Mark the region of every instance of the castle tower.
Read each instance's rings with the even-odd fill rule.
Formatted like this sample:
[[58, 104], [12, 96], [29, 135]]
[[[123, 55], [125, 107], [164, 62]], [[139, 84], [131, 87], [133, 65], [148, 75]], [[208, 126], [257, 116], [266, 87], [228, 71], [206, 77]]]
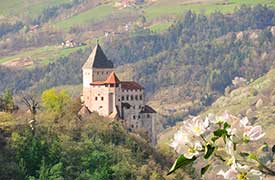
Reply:
[[120, 95], [121, 89], [120, 80], [119, 80], [114, 72], [112, 72], [108, 78], [104, 81], [97, 81], [90, 83], [92, 95], [91, 93], [91, 99], [86, 103], [85, 103], [88, 108], [89, 106], [90, 111], [94, 111], [99, 113], [100, 115], [109, 117], [113, 118], [120, 117], [121, 107]]
[[156, 140], [155, 121], [156, 111], [145, 103], [145, 94], [144, 89], [141, 85], [134, 81], [120, 81], [114, 72], [114, 66], [112, 62], [108, 60], [101, 48], [98, 43], [82, 68], [83, 72], [83, 95], [84, 105], [82, 109], [82, 114], [97, 112], [99, 115], [111, 118], [117, 118], [124, 120], [125, 126], [129, 131], [134, 131], [141, 128], [145, 130], [152, 144], [156, 144]]
[[88, 102], [90, 98], [91, 94], [90, 88], [90, 83], [98, 81], [105, 81], [110, 74], [114, 71], [114, 66], [112, 62], [113, 61], [108, 60], [104, 53], [99, 44], [97, 44], [86, 62], [83, 66], [82, 68], [83, 72], [83, 97], [84, 102]]

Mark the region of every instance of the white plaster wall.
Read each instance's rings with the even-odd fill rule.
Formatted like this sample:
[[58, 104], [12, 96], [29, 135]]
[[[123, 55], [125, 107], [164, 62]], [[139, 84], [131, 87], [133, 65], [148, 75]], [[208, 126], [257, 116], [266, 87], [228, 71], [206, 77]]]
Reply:
[[[91, 100], [89, 102], [88, 107], [91, 111], [95, 111], [99, 113], [99, 115], [106, 116], [110, 115], [109, 114], [109, 103], [108, 99], [109, 93], [108, 88], [104, 87], [106, 86], [102, 86], [96, 85], [98, 86], [91, 86]], [[97, 96], [97, 101], [96, 99]], [[103, 97], [103, 101], [102, 99]]]
[[90, 83], [93, 82], [93, 73], [92, 69], [83, 69], [83, 88], [89, 88], [90, 87]]
[[[110, 109], [109, 102], [110, 104], [109, 98], [109, 94], [112, 93], [113, 93], [113, 113], [115, 110], [117, 105], [120, 109], [121, 106], [120, 95], [120, 86], [118, 87], [111, 87], [110, 85], [106, 87], [105, 85], [92, 85], [90, 89], [90, 99], [86, 105], [91, 111], [95, 111], [99, 113], [99, 115], [105, 116], [109, 116], [111, 112], [110, 113]], [[97, 101], [96, 99], [97, 96]], [[103, 101], [102, 99], [103, 96]]]

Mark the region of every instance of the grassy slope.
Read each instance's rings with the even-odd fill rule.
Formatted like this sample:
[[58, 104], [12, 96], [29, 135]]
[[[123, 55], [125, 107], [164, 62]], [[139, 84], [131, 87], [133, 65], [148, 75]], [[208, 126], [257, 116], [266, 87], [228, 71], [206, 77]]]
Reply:
[[[248, 0], [244, 1], [240, 0], [232, 0], [228, 1], [224, 0], [208, 0], [204, 1], [194, 0], [176, 0], [172, 1], [164, 0], [160, 0], [147, 6], [146, 5], [141, 7], [146, 17], [149, 21], [163, 16], [172, 15], [181, 15], [184, 11], [191, 10], [208, 14], [215, 11], [220, 11], [224, 13], [232, 12], [236, 7], [243, 3], [248, 4], [255, 4], [260, 3], [275, 6], [275, 1], [269, 0]], [[61, 4], [70, 1], [66, 0], [61, 0], [57, 1], [53, 0], [11, 0], [7, 1], [1, 0], [0, 15], [25, 16], [36, 17], [47, 7]], [[133, 11], [133, 8], [120, 10], [113, 8], [111, 3], [109, 4], [101, 5], [84, 12], [80, 13], [65, 20], [60, 21], [55, 24], [57, 27], [68, 30], [72, 27], [98, 22], [111, 15], [117, 15], [126, 16], [128, 11]], [[14, 56], [11, 56], [0, 58], [0, 64], [17, 58], [31, 57], [31, 59], [38, 60], [43, 64], [47, 64], [51, 61], [67, 55], [74, 51], [76, 49], [61, 49], [54, 46], [44, 47], [25, 51]], [[168, 29], [171, 23], [164, 19], [160, 21], [154, 22], [148, 28], [157, 33], [163, 32]]]
[[62, 4], [71, 1], [65, 0], [0, 0], [0, 15], [9, 16], [15, 16], [19, 17], [23, 15], [24, 16], [36, 17], [37, 16], [41, 14], [44, 8]]
[[[247, 87], [243, 87], [233, 90], [229, 95], [220, 97], [208, 110], [202, 113], [202, 117], [210, 113], [215, 113], [220, 114], [226, 111], [236, 115], [241, 114], [248, 116], [249, 119], [255, 119], [255, 124], [259, 124], [263, 126], [264, 130], [266, 133], [265, 140], [268, 142], [274, 142], [275, 140], [274, 132], [275, 128], [274, 119], [275, 121], [275, 105], [273, 104], [275, 101], [275, 69], [272, 69], [269, 73], [251, 83]], [[180, 125], [180, 123], [172, 128], [167, 129], [161, 134], [159, 139], [159, 143], [168, 145], [173, 137], [174, 134]], [[258, 99], [263, 99], [263, 104], [256, 107], [256, 103], [260, 100]], [[247, 113], [247, 110], [251, 112]]]
[[146, 17], [149, 19], [153, 19], [161, 16], [172, 15], [181, 15], [186, 11], [191, 10], [195, 12], [207, 14], [209, 14], [216, 11], [219, 11], [223, 13], [228, 13], [233, 12], [235, 8], [240, 6], [242, 4], [256, 5], [257, 4], [265, 4], [269, 6], [274, 6], [275, 8], [275, 1], [269, 0], [228, 0], [230, 1], [222, 0], [217, 0], [195, 1], [176, 0], [172, 3], [165, 0], [161, 0], [156, 3], [152, 5], [147, 7], [144, 9]]
[[80, 49], [82, 49], [86, 47], [84, 46], [72, 48], [64, 48], [57, 46], [46, 46], [44, 47], [36, 48], [29, 50], [25, 50], [13, 56], [11, 56], [0, 58], [0, 63], [4, 63], [12, 60], [20, 58], [20, 59], [29, 58], [36, 63], [41, 64], [47, 64], [52, 61], [58, 59], [58, 58], [67, 56], [72, 53]]
[[77, 15], [71, 17], [65, 20], [61, 21], [57, 23], [56, 24], [57, 27], [67, 30], [69, 30], [70, 27], [78, 26], [88, 24], [86, 23], [90, 24], [103, 19], [104, 18], [114, 13], [114, 10], [111, 5], [102, 5], [95, 8], [88, 10]]
[[158, 33], [163, 32], [169, 28], [172, 24], [172, 22], [161, 22], [163, 23], [159, 23], [151, 25], [149, 28], [152, 32]]

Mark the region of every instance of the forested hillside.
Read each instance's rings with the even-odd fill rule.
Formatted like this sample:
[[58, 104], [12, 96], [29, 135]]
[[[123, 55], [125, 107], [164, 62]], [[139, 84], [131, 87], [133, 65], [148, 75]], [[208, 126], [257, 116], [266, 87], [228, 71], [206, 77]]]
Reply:
[[[193, 13], [190, 11], [183, 15], [179, 21], [170, 27], [168, 31], [162, 34], [154, 34], [147, 30], [139, 30], [134, 34], [122, 35], [109, 41], [106, 39], [104, 47], [108, 57], [121, 69], [120, 73], [122, 77], [132, 78], [144, 85], [149, 95], [148, 101], [162, 113], [177, 115], [181, 116], [185, 114], [195, 114], [201, 111], [203, 107], [211, 104], [215, 99], [221, 95], [226, 87], [231, 84], [231, 80], [237, 76], [246, 77], [248, 80], [257, 78], [267, 72], [274, 64], [274, 37], [275, 31], [272, 27], [275, 23], [275, 11], [265, 6], [258, 5], [254, 7], [243, 6], [230, 15], [224, 15], [218, 12], [212, 14], [208, 16]], [[81, 85], [81, 66], [88, 56], [90, 49], [81, 49], [46, 66], [40, 66], [29, 69], [9, 69], [5, 67], [1, 67], [1, 89], [3, 90], [8, 88], [15, 92], [30, 90], [40, 92], [53, 86], [57, 86], [69, 84]], [[172, 117], [171, 121], [176, 121]]]
[[9, 107], [14, 107], [13, 97], [8, 93], [4, 96], [0, 98], [0, 102], [8, 102], [0, 105], [0, 179], [37, 180], [60, 180], [64, 179], [81, 180], [93, 179], [97, 180], [108, 179], [174, 179], [175, 177], [188, 178], [189, 176], [183, 172], [180, 172], [174, 176], [167, 177], [166, 174], [172, 162], [172, 155], [165, 155], [154, 149], [148, 142], [147, 137], [141, 130], [135, 133], [126, 131], [122, 123], [105, 118], [99, 116], [95, 113], [89, 116], [78, 113], [81, 105], [78, 99], [71, 98], [69, 94], [63, 90], [50, 89], [43, 92], [41, 97], [33, 95], [24, 95], [21, 100], [24, 102], [20, 107], [20, 111]]
[[[262, 125], [266, 133], [264, 141], [274, 144], [275, 86], [275, 2], [268, 0], [244, 1], [234, 0], [183, 1], [179, 0], [140, 1], [123, 4], [124, 1], [78, 0], [67, 1], [39, 0], [10, 0], [2, 3], [0, 9], [0, 179], [51, 180], [74, 179], [78, 180], [95, 179], [157, 179], [194, 179], [198, 178], [191, 166], [173, 175], [167, 176], [175, 155], [168, 146], [182, 120], [191, 115], [200, 115], [204, 116], [208, 113], [222, 113], [226, 110], [235, 115], [248, 116], [253, 125]], [[82, 68], [97, 40], [101, 44], [108, 58], [114, 62], [120, 80], [135, 80], [145, 87], [147, 103], [159, 112], [158, 126], [166, 128], [159, 136], [159, 144], [156, 149], [149, 145], [148, 137], [142, 128], [130, 133], [125, 129], [123, 122], [110, 120], [99, 116], [95, 113], [86, 117], [79, 99], [82, 89]], [[236, 79], [244, 80], [240, 86], [235, 84]], [[158, 127], [158, 132], [164, 128]]]

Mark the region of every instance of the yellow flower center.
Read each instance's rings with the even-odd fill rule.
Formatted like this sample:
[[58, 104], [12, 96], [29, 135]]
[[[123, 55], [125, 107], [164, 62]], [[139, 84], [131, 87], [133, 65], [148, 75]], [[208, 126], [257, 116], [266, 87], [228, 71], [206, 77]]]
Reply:
[[199, 127], [195, 127], [194, 130], [194, 131], [198, 133], [199, 131], [200, 133], [200, 128]]
[[247, 180], [247, 173], [243, 172], [241, 172], [241, 173], [237, 175], [237, 180]]
[[233, 158], [229, 158], [228, 160], [227, 158], [226, 165], [231, 166], [233, 164], [234, 160]]
[[196, 152], [195, 148], [188, 148], [188, 152], [191, 153], [195, 153]]

